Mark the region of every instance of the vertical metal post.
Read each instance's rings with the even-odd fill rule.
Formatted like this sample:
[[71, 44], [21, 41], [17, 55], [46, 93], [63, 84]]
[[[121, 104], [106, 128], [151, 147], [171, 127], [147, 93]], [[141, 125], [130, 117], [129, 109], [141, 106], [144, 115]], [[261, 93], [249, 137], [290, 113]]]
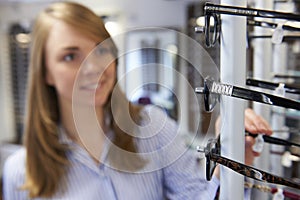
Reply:
[[[272, 44], [271, 40], [267, 39], [257, 39], [252, 41], [253, 47], [253, 77], [258, 79], [267, 80], [271, 79], [270, 74], [272, 67]], [[269, 171], [270, 165], [270, 154], [269, 147], [266, 143], [263, 150], [261, 153], [260, 157], [256, 158], [254, 165], [257, 167], [266, 171]], [[271, 107], [269, 106], [253, 102], [253, 108], [255, 112], [265, 118], [269, 122], [271, 117], [270, 116]], [[255, 6], [256, 8], [261, 9], [266, 9], [273, 10], [273, 0], [268, 0], [260, 1], [262, 0], [257, 0]], [[269, 35], [273, 30], [259, 27], [254, 27], [254, 35]], [[262, 199], [260, 200], [268, 199], [268, 194], [264, 193], [254, 190], [252, 195], [256, 199]], [[268, 20], [267, 18], [263, 20]]]
[[[286, 43], [282, 43], [280, 44], [276, 44], [274, 45], [273, 54], [273, 69], [274, 73], [286, 73], [288, 61], [287, 55], [288, 53], [288, 44]], [[270, 156], [271, 160], [271, 172], [280, 176], [283, 176], [283, 172], [284, 168], [281, 164], [281, 155], [275, 154], [284, 151], [284, 148], [276, 145], [271, 145], [271, 151], [276, 153]], [[285, 116], [274, 113], [272, 116], [272, 128], [275, 129], [282, 129], [285, 125]], [[294, 10], [294, 2], [287, 2], [283, 3], [277, 3], [275, 9], [279, 11], [289, 12], [293, 12]], [[286, 139], [284, 134], [273, 133], [274, 137], [280, 137], [278, 138]], [[275, 107], [272, 109], [276, 109], [279, 112], [283, 112], [284, 108]], [[278, 95], [284, 95], [279, 93], [281, 92], [276, 91], [274, 92]]]
[[[245, 85], [246, 63], [246, 18], [244, 17], [227, 15], [222, 15], [221, 49], [221, 64], [220, 68], [221, 76], [221, 82], [240, 85], [241, 86]], [[245, 101], [228, 97], [222, 97], [221, 102], [221, 115], [222, 119], [221, 134], [221, 154], [224, 156], [240, 162], [244, 162], [244, 117]], [[224, 167], [221, 167], [221, 175], [220, 179], [221, 183], [220, 192], [220, 199], [237, 200], [244, 199], [244, 177]], [[232, 5], [246, 7], [247, 3], [245, 0], [221, 0], [221, 3], [225, 5]]]

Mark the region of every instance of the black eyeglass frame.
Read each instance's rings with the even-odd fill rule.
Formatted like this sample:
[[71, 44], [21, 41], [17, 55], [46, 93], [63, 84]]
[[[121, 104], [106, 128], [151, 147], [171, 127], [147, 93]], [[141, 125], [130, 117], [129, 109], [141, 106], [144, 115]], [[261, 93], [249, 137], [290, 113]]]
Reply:
[[[205, 36], [206, 45], [207, 47], [211, 47], [215, 45], [219, 37], [221, 30], [221, 22], [220, 15], [215, 13], [211, 13], [211, 14], [205, 16], [205, 25], [207, 25], [209, 26], [205, 26], [204, 30]], [[214, 20], [213, 31], [213, 35], [211, 39], [210, 22], [211, 18], [215, 19]]]
[[[250, 19], [247, 19], [247, 25], [252, 26], [258, 26], [264, 28], [269, 28], [274, 29], [278, 27], [279, 25], [278, 23], [263, 21], [254, 20]], [[297, 32], [300, 31], [300, 27], [296, 27], [288, 25], [283, 24], [281, 28], [283, 29], [281, 30], [293, 31]]]
[[[214, 170], [217, 164], [217, 163], [222, 165], [240, 174], [245, 176], [259, 181], [288, 186], [293, 188], [300, 189], [300, 184], [295, 182], [269, 173], [261, 170], [241, 163], [222, 156], [220, 156], [220, 140], [219, 138], [217, 139], [209, 139], [207, 145], [204, 149], [198, 146], [196, 151], [200, 152], [205, 153], [206, 161], [206, 178], [208, 181], [211, 180]], [[213, 161], [215, 166], [211, 166], [211, 161]]]
[[282, 74], [276, 74], [272, 77], [279, 79], [292, 79], [297, 82], [300, 82], [300, 75], [296, 75]]
[[[273, 37], [273, 35], [251, 35], [253, 34], [247, 36], [248, 43], [249, 45], [250, 41], [254, 40], [255, 39], [272, 39]], [[292, 42], [296, 40], [299, 40], [300, 39], [300, 35], [283, 35], [282, 37], [282, 41], [279, 43], [286, 42]]]
[[[220, 14], [224, 14], [240, 16], [253, 17], [269, 18], [282, 19], [296, 21], [300, 21], [300, 15], [295, 14], [286, 12], [281, 12], [269, 10], [257, 9], [234, 6], [230, 6], [210, 3], [208, 1], [204, 6], [205, 24], [204, 28], [205, 38], [205, 43], [207, 48], [213, 47], [216, 43], [220, 34], [221, 27], [221, 23]], [[210, 36], [210, 18], [213, 17], [214, 19], [213, 37]], [[293, 29], [295, 27], [285, 26], [284, 27], [284, 28], [289, 29]]]
[[219, 101], [220, 95], [222, 95], [248, 100], [257, 102], [270, 105], [293, 109], [300, 110], [300, 102], [290, 99], [257, 91], [240, 87], [233, 85], [216, 82], [208, 77], [204, 79], [204, 87], [196, 87], [195, 90], [196, 93], [204, 94], [204, 103], [206, 112], [212, 112], [215, 106]]
[[[266, 135], [262, 135], [263, 140], [267, 143], [272, 144], [280, 145], [289, 147], [294, 146], [300, 148], [300, 144], [292, 142], [278, 138]], [[255, 138], [259, 135], [258, 134], [254, 134], [247, 131], [245, 131], [245, 135], [247, 136], [251, 136], [251, 137]]]
[[231, 6], [215, 4], [207, 2], [204, 7], [204, 14], [213, 14], [211, 13], [218, 14], [225, 14], [243, 16], [251, 17], [272, 18], [289, 20], [296, 21], [300, 21], [300, 15], [292, 13], [286, 12], [281, 12], [277, 11], [269, 10], [258, 9], [241, 7], [235, 6]]
[[[278, 83], [262, 80], [255, 79], [251, 78], [247, 78], [246, 81], [246, 85], [251, 86], [259, 87], [262, 88], [266, 89], [275, 90], [278, 86], [279, 88], [280, 83]], [[299, 88], [294, 85], [281, 82], [284, 84], [284, 88], [285, 92], [295, 94], [300, 94], [300, 88]]]

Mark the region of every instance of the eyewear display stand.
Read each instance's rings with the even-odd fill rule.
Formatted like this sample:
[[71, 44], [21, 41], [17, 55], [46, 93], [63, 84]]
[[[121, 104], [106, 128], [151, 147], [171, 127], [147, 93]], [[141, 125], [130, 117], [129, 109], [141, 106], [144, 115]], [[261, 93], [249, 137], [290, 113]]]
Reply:
[[[261, 39], [263, 40], [256, 40], [252, 41], [253, 47], [253, 76], [259, 78], [264, 79], [268, 79], [269, 75], [272, 70], [272, 44], [271, 40]], [[262, 152], [260, 157], [256, 158], [254, 165], [259, 168], [268, 171], [270, 170], [270, 166], [269, 162], [270, 154], [268, 148], [264, 148]], [[271, 107], [257, 103], [253, 103], [253, 108], [255, 112], [263, 117], [268, 121], [270, 121]], [[274, 0], [265, 0], [263, 1], [259, 0], [255, 1], [257, 7], [263, 9], [272, 10], [274, 5]], [[251, 195], [257, 199], [263, 200], [267, 200], [269, 196], [267, 193], [263, 193], [259, 191], [253, 190]], [[254, 35], [265, 35], [270, 34], [270, 29], [258, 27], [254, 27]]]
[[[238, 84], [245, 84], [246, 64], [246, 39], [246, 18], [227, 15], [221, 15], [222, 22], [221, 31], [220, 60], [221, 65], [220, 70], [221, 81]], [[244, 130], [244, 111], [245, 106], [244, 102], [228, 97], [221, 97], [221, 115], [223, 123], [221, 129], [221, 141], [222, 145], [221, 150], [222, 156], [230, 157], [242, 162], [244, 161], [244, 143], [238, 142], [244, 140], [243, 130]], [[220, 199], [224, 199], [237, 200], [244, 199], [244, 177], [239, 175], [232, 171], [221, 166], [220, 186]], [[221, 4], [241, 6], [246, 8], [247, 1], [243, 0], [221, 0]]]
[[[286, 72], [287, 68], [288, 59], [287, 54], [288, 56], [288, 49], [289, 47], [287, 43], [282, 43], [280, 44], [275, 44], [273, 48], [273, 64], [272, 68], [274, 73], [282, 73]], [[282, 156], [278, 154], [271, 154], [270, 157], [270, 172], [278, 174], [279, 176], [283, 176], [284, 174], [284, 167], [281, 165], [275, 164], [277, 163], [281, 163]], [[273, 129], [277, 129], [281, 128], [285, 126], [285, 116], [281, 115], [278, 115], [273, 113], [271, 116], [271, 125]], [[276, 10], [289, 12], [293, 12], [293, 9], [290, 4], [294, 4], [294, 2], [285, 2], [287, 3], [276, 4]], [[284, 152], [284, 148], [279, 146], [271, 145], [270, 147], [270, 151], [273, 152]], [[278, 137], [284, 139], [286, 134], [282, 134], [274, 133], [273, 135], [274, 137]], [[277, 90], [273, 93], [279, 95], [284, 95], [285, 91]], [[284, 108], [273, 108], [280, 112], [284, 112]], [[273, 80], [276, 81], [276, 78]]]
[[[205, 78], [204, 88], [196, 88], [195, 92], [204, 94], [205, 111], [211, 112], [218, 101], [221, 105], [221, 122], [220, 133], [222, 145], [220, 151], [223, 157], [230, 157], [239, 162], [244, 162], [244, 152], [245, 144], [240, 142], [243, 138], [241, 134], [241, 130], [244, 125], [244, 113], [245, 105], [240, 101], [236, 101], [225, 96], [229, 96], [254, 101], [275, 106], [300, 110], [300, 102], [295, 100], [289, 99], [274, 95], [244, 88], [245, 83], [246, 65], [246, 17], [254, 17], [280, 19], [296, 21], [300, 21], [300, 15], [292, 13], [269, 10], [247, 8], [247, 1], [222, 0], [220, 5], [210, 3], [206, 3], [204, 7], [205, 23], [204, 28], [195, 29], [195, 31], [204, 32], [205, 36], [205, 44], [207, 48], [212, 47], [220, 40], [221, 61], [220, 71], [220, 83], [216, 82], [209, 77]], [[244, 181], [241, 177], [237, 177], [222, 167], [220, 177], [221, 183], [221, 187], [219, 195], [220, 199], [244, 199], [243, 183]], [[282, 41], [283, 33], [283, 27], [280, 23], [276, 29], [272, 37], [272, 41], [275, 45]], [[277, 89], [281, 90], [283, 85], [281, 83]], [[241, 18], [235, 16], [245, 16]], [[286, 66], [282, 62], [281, 66]], [[299, 188], [298, 184], [295, 185]]]

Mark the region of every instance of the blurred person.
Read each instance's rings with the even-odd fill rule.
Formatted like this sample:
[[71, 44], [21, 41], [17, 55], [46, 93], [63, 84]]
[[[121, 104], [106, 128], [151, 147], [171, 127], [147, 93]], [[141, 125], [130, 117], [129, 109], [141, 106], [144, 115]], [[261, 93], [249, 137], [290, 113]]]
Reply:
[[[116, 73], [117, 69], [117, 49], [105, 27], [101, 18], [87, 8], [77, 3], [67, 2], [57, 2], [52, 4], [40, 13], [36, 19], [32, 34], [32, 42], [30, 58], [27, 106], [24, 139], [24, 147], [8, 158], [4, 167], [3, 191], [5, 200], [38, 199], [144, 199], [213, 199], [219, 186], [218, 170], [210, 183], [206, 181], [203, 175], [204, 169], [200, 168], [194, 152], [188, 150], [184, 142], [178, 136], [178, 124], [166, 116], [163, 111], [153, 106], [140, 106], [131, 104], [118, 86]], [[271, 130], [267, 122], [249, 110], [245, 111], [245, 126], [248, 131], [255, 133], [263, 132], [271, 135]], [[247, 164], [251, 164], [256, 153], [251, 151], [251, 142], [246, 147]]]

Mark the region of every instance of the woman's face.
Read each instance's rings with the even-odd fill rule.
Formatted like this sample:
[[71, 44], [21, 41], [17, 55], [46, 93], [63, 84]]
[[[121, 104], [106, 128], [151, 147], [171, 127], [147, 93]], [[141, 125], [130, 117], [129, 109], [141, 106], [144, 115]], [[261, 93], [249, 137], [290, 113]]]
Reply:
[[56, 20], [50, 32], [45, 48], [46, 79], [46, 83], [56, 88], [60, 104], [64, 105], [74, 103], [79, 103], [85, 105], [103, 106], [106, 102], [114, 86], [116, 75], [116, 67], [113, 61], [114, 58], [111, 52], [111, 48], [108, 44], [98, 45], [97, 42], [89, 38], [75, 28], [61, 21]]

